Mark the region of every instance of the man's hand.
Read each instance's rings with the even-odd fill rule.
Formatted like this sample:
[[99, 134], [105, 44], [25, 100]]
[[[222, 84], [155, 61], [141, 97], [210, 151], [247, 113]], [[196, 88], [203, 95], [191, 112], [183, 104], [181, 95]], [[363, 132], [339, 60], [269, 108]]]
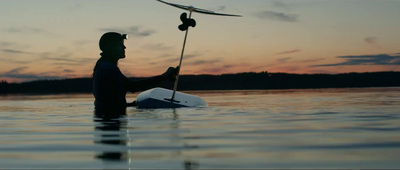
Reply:
[[171, 67], [169, 67], [166, 72], [162, 74], [163, 77], [168, 80], [175, 81], [176, 79], [176, 77], [179, 71], [179, 66], [175, 67], [177, 68]]

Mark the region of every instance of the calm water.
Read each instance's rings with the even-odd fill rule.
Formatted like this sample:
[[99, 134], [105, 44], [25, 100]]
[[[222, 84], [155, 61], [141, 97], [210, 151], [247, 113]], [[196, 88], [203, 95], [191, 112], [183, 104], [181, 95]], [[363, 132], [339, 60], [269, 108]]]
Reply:
[[[199, 95], [209, 103], [209, 107], [201, 108], [141, 110], [129, 108], [126, 116], [112, 121], [103, 121], [93, 117], [93, 95], [64, 95], [4, 96], [0, 97], [0, 169], [15, 168], [76, 168], [117, 169], [153, 168], [188, 169], [225, 168], [400, 168], [400, 88], [363, 88], [359, 89], [282, 90], [248, 91], [224, 91], [186, 92], [192, 94]], [[128, 97], [131, 101], [135, 98], [134, 94]]]

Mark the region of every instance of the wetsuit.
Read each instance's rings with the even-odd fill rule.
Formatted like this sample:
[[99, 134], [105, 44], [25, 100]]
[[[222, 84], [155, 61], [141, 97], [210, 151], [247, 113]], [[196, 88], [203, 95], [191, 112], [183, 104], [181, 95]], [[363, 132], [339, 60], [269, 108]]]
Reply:
[[136, 92], [140, 91], [145, 90], [166, 79], [164, 76], [157, 76], [150, 78], [134, 82], [130, 81], [127, 77], [123, 75], [117, 65], [111, 62], [105, 61], [99, 61], [97, 65], [96, 70], [93, 75], [93, 92], [95, 99], [95, 108], [96, 112], [101, 111], [102, 113], [109, 112], [120, 112], [125, 110], [127, 106], [126, 97], [126, 92]]

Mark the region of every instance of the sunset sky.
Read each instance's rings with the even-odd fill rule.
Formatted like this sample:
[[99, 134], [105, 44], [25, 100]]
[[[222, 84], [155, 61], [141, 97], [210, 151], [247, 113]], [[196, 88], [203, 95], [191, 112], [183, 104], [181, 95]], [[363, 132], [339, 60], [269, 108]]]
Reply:
[[[192, 17], [198, 22], [195, 28], [190, 27], [181, 74], [216, 74], [265, 71], [272, 72], [303, 73], [334, 73], [388, 71], [400, 71], [400, 0], [165, 0], [169, 2], [193, 6], [223, 13], [241, 14], [242, 18], [215, 16], [193, 13]], [[125, 75], [138, 77], [159, 75], [170, 66], [178, 66], [184, 35], [177, 27], [181, 22], [179, 17], [183, 10], [171, 7], [154, 0], [37, 0], [0, 0], [0, 80], [15, 82], [50, 79], [89, 77], [100, 52], [98, 45], [98, 41], [102, 34], [109, 31], [114, 31], [129, 34], [129, 40], [125, 41], [127, 58], [119, 61], [119, 66]]]

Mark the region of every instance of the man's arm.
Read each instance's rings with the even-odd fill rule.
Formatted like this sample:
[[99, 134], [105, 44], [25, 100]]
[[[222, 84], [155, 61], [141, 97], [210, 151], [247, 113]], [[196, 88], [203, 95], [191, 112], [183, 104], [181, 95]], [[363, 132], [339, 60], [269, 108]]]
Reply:
[[134, 82], [125, 77], [126, 86], [128, 90], [129, 91], [133, 93], [135, 92], [142, 91], [146, 90], [156, 85], [157, 84], [162, 82], [166, 80], [175, 80], [179, 68], [177, 67], [178, 68], [169, 67], [166, 72], [161, 75], [148, 78], [142, 80], [134, 81]]
[[161, 76], [157, 76], [136, 81], [130, 81], [127, 77], [126, 82], [126, 83], [128, 91], [132, 92], [132, 93], [140, 91], [143, 91], [148, 89], [165, 80], [166, 80], [164, 76], [160, 75]]

